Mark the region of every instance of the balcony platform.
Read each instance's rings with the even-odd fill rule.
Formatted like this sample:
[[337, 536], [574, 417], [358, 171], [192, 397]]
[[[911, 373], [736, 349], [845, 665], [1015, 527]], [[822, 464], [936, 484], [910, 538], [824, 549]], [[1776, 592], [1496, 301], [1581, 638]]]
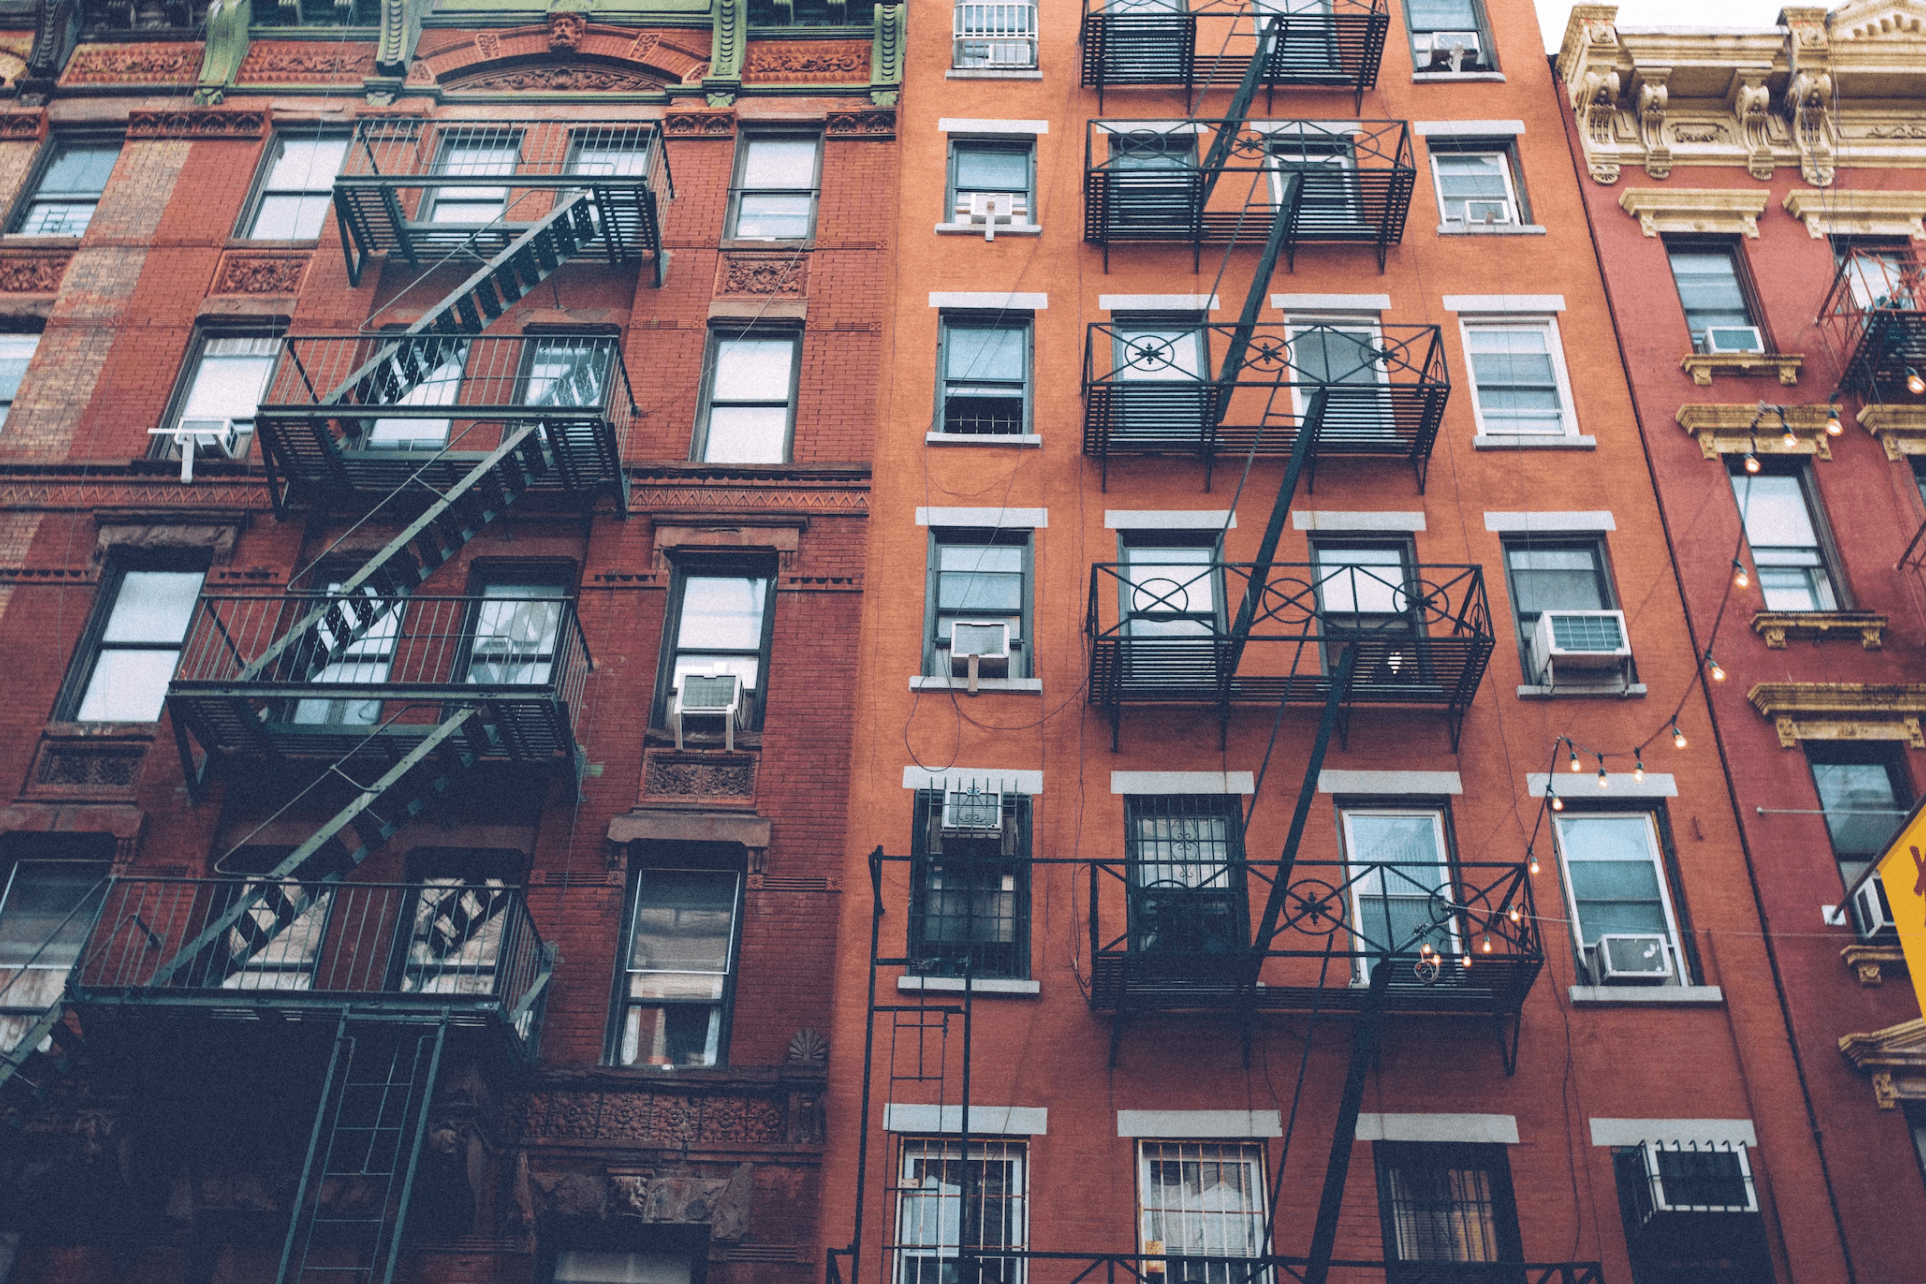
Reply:
[[1921, 396], [1908, 387], [1910, 378], [1926, 378], [1926, 266], [1913, 257], [1912, 250], [1853, 249], [1842, 260], [1818, 318], [1834, 350], [1846, 355], [1839, 389], [1833, 394], [1854, 393], [1868, 400], [1906, 404]]
[[1267, 89], [1300, 87], [1348, 90], [1358, 98], [1377, 83], [1389, 21], [1387, 0], [1329, 0], [1316, 10], [1289, 12], [1243, 0], [1194, 0], [1165, 9], [1117, 4], [1114, 0], [1086, 0], [1080, 33], [1083, 87], [1098, 89], [1100, 106], [1107, 88], [1127, 86], [1183, 86], [1187, 96], [1201, 89], [1233, 89], [1246, 74], [1255, 51], [1255, 22], [1269, 19], [1279, 22], [1277, 45], [1258, 82]]

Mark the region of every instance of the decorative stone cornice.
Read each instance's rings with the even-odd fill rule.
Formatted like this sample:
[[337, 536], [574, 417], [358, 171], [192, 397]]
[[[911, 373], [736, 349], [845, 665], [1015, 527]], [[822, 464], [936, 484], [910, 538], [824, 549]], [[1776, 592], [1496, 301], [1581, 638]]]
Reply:
[[1855, 418], [1883, 445], [1889, 459], [1895, 462], [1908, 455], [1926, 455], [1926, 405], [1869, 404], [1860, 410]]
[[1882, 1109], [1894, 1109], [1901, 1100], [1926, 1101], [1926, 1019], [1915, 1019], [1867, 1034], [1848, 1034], [1837, 1040], [1841, 1053], [1856, 1070], [1870, 1074], [1876, 1103]]
[[[1761, 455], [1807, 455], [1830, 461], [1830, 441], [1824, 427], [1833, 410], [1829, 404], [1762, 407], [1756, 403], [1742, 404], [1689, 404], [1681, 406], [1674, 417], [1681, 426], [1698, 441], [1705, 459], [1717, 459], [1721, 454], [1750, 453]], [[1795, 440], [1791, 446], [1785, 442], [1788, 430]]]
[[1857, 636], [1864, 650], [1879, 650], [1883, 644], [1883, 632], [1889, 622], [1886, 616], [1870, 612], [1840, 611], [1812, 612], [1788, 612], [1760, 611], [1753, 616], [1752, 627], [1764, 640], [1768, 649], [1785, 649], [1788, 639], [1822, 641], [1835, 637]]
[[1781, 384], [1787, 386], [1796, 385], [1803, 361], [1803, 354], [1737, 353], [1690, 354], [1681, 359], [1681, 368], [1691, 375], [1696, 386], [1710, 386], [1715, 373], [1744, 376], [1761, 375], [1776, 375]]
[[1922, 736], [1919, 717], [1926, 712], [1926, 684], [1786, 683], [1761, 683], [1747, 692], [1747, 700], [1764, 716], [1773, 720], [1782, 748], [1794, 748], [1802, 740], [1900, 740], [1915, 748], [1926, 748], [1926, 736]]
[[1902, 947], [1895, 945], [1852, 944], [1844, 947], [1840, 953], [1845, 964], [1853, 969], [1862, 987], [1876, 987], [1882, 985], [1887, 973], [1897, 976], [1907, 976], [1908, 970]]
[[1738, 234], [1758, 239], [1757, 217], [1766, 209], [1768, 194], [1761, 191], [1640, 187], [1626, 189], [1618, 200], [1623, 210], [1639, 219], [1642, 232], [1649, 238], [1664, 233], [1705, 233]]
[[1820, 239], [1835, 235], [1869, 235], [1926, 239], [1926, 229], [1921, 220], [1926, 217], [1926, 191], [1794, 191], [1788, 193], [1782, 204], [1790, 215], [1805, 222], [1811, 238]]

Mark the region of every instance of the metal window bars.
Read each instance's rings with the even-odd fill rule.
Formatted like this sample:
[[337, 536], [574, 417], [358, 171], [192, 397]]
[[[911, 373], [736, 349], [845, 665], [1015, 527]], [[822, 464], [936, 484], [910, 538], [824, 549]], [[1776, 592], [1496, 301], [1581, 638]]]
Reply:
[[971, 1140], [966, 1151], [961, 1141], [904, 1138], [899, 1142], [894, 1182], [887, 1191], [895, 1211], [895, 1232], [885, 1251], [894, 1256], [897, 1284], [1023, 1284], [1021, 1260], [1004, 1255], [1009, 1250], [1022, 1250], [1027, 1242], [1027, 1144], [1020, 1142]]
[[1268, 1273], [1244, 1267], [1238, 1260], [1262, 1255], [1265, 1217], [1263, 1151], [1258, 1145], [1185, 1142], [1142, 1142], [1139, 1178], [1142, 1251], [1165, 1258], [1148, 1266], [1152, 1274], [1163, 1273], [1166, 1284], [1268, 1284]]
[[999, 0], [987, 3], [980, 0], [956, 0], [954, 7], [953, 67], [960, 69], [1031, 69], [1037, 67], [1037, 5], [1019, 0]]
[[914, 849], [916, 861], [907, 940], [909, 967], [920, 975], [1022, 978], [1029, 974], [1029, 825], [1027, 797], [993, 782], [957, 781], [917, 792]]

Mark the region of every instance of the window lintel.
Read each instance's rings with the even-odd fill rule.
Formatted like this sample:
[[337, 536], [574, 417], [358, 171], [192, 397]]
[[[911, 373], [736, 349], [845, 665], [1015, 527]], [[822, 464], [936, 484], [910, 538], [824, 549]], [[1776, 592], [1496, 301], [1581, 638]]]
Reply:
[[1764, 212], [1770, 194], [1762, 191], [1715, 189], [1681, 189], [1643, 187], [1626, 189], [1618, 202], [1629, 215], [1638, 218], [1643, 235], [1653, 238], [1663, 233], [1730, 234], [1758, 240], [1757, 217]]

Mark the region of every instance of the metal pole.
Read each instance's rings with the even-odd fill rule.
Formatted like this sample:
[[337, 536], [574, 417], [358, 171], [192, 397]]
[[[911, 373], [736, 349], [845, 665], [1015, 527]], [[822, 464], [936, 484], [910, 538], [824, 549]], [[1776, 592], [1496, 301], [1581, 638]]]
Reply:
[[1381, 1029], [1381, 1003], [1389, 982], [1392, 963], [1388, 958], [1376, 962], [1354, 1034], [1353, 1047], [1308, 1261], [1303, 1280], [1305, 1284], [1325, 1284], [1332, 1262], [1336, 1235], [1367, 1072], [1377, 1050]]
[[1258, 964], [1277, 932], [1286, 889], [1317, 789], [1317, 781], [1340, 710], [1357, 662], [1359, 643], [1351, 642], [1345, 645], [1331, 679], [1331, 687], [1288, 833], [1253, 946]]

